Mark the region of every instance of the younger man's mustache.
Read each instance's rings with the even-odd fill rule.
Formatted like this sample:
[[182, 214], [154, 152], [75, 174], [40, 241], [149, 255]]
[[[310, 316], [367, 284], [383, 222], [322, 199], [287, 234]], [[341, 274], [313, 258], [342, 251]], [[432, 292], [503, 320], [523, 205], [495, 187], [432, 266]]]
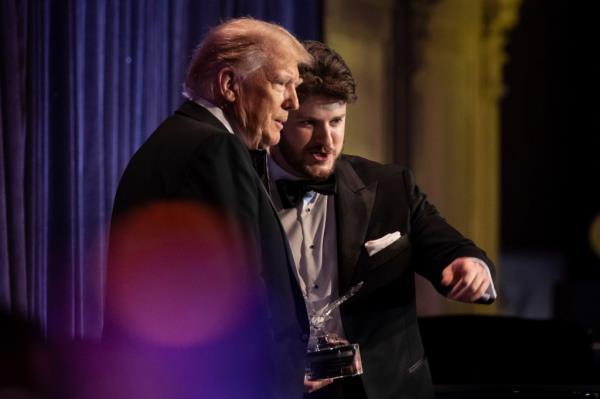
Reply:
[[319, 145], [317, 146], [313, 146], [308, 148], [307, 151], [311, 153], [317, 152], [320, 153], [331, 154], [335, 154], [335, 148], [334, 148], [330, 146], [325, 146]]

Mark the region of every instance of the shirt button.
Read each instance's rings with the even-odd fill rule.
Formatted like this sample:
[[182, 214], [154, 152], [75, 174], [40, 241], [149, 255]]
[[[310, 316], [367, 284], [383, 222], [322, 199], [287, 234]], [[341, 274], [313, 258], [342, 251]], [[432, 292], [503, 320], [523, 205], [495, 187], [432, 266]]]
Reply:
[[312, 209], [308, 208], [306, 210], [307, 213], [310, 213], [310, 210]]
[[314, 245], [310, 245], [309, 248], [312, 249], [314, 248]]

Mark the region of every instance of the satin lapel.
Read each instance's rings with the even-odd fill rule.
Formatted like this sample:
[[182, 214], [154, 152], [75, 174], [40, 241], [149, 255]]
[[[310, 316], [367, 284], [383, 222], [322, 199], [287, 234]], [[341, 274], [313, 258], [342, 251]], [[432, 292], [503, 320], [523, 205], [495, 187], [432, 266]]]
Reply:
[[355, 172], [350, 164], [341, 158], [336, 168], [337, 192], [335, 196], [337, 229], [339, 284], [340, 295], [344, 294], [350, 287], [360, 253], [363, 247], [376, 193], [377, 183], [373, 183], [367, 187]]

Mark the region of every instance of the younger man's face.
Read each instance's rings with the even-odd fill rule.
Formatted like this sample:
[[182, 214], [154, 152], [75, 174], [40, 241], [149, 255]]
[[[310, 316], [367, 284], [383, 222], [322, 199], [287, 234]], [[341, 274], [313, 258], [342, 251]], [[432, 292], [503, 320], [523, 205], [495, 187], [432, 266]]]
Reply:
[[305, 99], [297, 111], [291, 111], [288, 119], [283, 128], [279, 144], [272, 148], [272, 155], [275, 161], [285, 170], [299, 177], [325, 179], [333, 173], [336, 161], [342, 151], [345, 129], [346, 103], [337, 99], [320, 95], [313, 95]]

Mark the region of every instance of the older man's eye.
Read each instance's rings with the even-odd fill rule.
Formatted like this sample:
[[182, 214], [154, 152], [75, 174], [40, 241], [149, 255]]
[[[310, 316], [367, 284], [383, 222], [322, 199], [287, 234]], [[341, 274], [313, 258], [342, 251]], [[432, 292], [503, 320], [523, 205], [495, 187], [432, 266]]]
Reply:
[[286, 86], [286, 83], [283, 81], [273, 81], [272, 84], [275, 89], [279, 91], [284, 91]]

